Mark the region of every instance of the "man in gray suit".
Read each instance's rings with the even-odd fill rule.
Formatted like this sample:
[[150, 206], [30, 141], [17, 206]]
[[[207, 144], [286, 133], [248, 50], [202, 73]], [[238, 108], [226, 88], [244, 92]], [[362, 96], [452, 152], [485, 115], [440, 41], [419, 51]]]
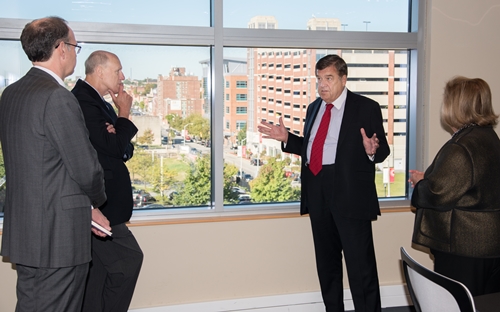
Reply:
[[[63, 79], [73, 73], [79, 48], [74, 33], [63, 19], [56, 17], [35, 20], [27, 24], [21, 34], [22, 47], [34, 66], [25, 76], [5, 89], [0, 99], [0, 138], [4, 156], [7, 185], [1, 255], [9, 258], [11, 262], [16, 264], [18, 278], [17, 287], [17, 311], [80, 311], [81, 307], [85, 282], [91, 257], [91, 219], [110, 229], [108, 220], [97, 209], [91, 210], [91, 206], [100, 207], [106, 201], [103, 174], [96, 152], [90, 143], [83, 116], [77, 100], [64, 86]], [[104, 236], [103, 232], [92, 229], [97, 235]]]

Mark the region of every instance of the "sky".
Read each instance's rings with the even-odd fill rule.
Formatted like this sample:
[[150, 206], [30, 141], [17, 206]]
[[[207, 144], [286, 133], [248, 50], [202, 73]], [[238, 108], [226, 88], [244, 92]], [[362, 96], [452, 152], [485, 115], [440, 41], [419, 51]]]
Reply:
[[[406, 32], [408, 25], [408, 0], [317, 0], [313, 1], [297, 0], [253, 0], [249, 1], [235, 0], [224, 0], [223, 7], [224, 27], [245, 28], [252, 17], [259, 15], [271, 15], [278, 19], [278, 29], [305, 29], [309, 18], [339, 18], [346, 31], [379, 31]], [[210, 26], [210, 2], [206, 0], [145, 0], [141, 1], [133, 0], [30, 0], [0, 0], [0, 18], [15, 18], [32, 19], [54, 15], [62, 17], [70, 22], [75, 21], [184, 26]], [[80, 54], [74, 76], [83, 76], [84, 61], [91, 52], [98, 49], [103, 49], [116, 53], [121, 59], [125, 76], [134, 79], [157, 78], [159, 74], [168, 75], [171, 67], [185, 67], [186, 71], [201, 76], [202, 68], [198, 61], [208, 59], [210, 51], [207, 47], [182, 47], [84, 44]], [[23, 75], [31, 66], [18, 42], [10, 42], [0, 41], [0, 77], [5, 77]], [[227, 49], [228, 56], [245, 57], [245, 49]]]

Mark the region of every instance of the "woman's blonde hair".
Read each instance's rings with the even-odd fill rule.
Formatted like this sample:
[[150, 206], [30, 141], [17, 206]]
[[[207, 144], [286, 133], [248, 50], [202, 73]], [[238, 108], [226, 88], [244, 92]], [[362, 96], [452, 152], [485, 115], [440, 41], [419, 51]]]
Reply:
[[457, 76], [449, 81], [446, 85], [444, 92], [443, 102], [441, 110], [441, 122], [451, 128], [458, 129], [463, 126], [474, 123], [481, 126], [488, 125], [497, 125], [498, 115], [495, 114], [492, 106], [491, 93], [489, 86], [483, 79], [477, 78], [472, 79], [460, 76]]

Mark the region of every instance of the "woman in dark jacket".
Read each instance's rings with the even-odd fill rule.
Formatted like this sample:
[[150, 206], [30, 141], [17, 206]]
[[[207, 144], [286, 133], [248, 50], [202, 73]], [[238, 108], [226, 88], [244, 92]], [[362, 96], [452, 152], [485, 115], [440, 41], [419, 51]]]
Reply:
[[500, 291], [500, 141], [493, 128], [497, 123], [498, 117], [492, 109], [490, 88], [484, 80], [457, 77], [447, 82], [441, 112], [441, 122], [453, 131], [452, 137], [441, 149], [425, 173], [410, 169], [410, 182], [414, 189], [412, 197], [412, 205], [417, 208], [413, 238], [413, 243], [429, 247], [434, 257], [434, 271], [466, 284], [473, 296]]

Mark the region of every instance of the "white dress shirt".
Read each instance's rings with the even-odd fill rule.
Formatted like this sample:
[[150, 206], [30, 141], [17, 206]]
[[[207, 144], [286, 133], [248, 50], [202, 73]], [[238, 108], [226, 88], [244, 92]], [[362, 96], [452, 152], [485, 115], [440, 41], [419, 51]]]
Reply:
[[[325, 141], [323, 152], [323, 165], [335, 164], [335, 161], [340, 129], [344, 112], [347, 93], [347, 89], [346, 86], [340, 96], [332, 103], [334, 106], [331, 111], [331, 117], [327, 135]], [[313, 142], [320, 124], [322, 118], [326, 109], [326, 102], [323, 100], [313, 125], [311, 131], [307, 147], [307, 158], [309, 162]]]

